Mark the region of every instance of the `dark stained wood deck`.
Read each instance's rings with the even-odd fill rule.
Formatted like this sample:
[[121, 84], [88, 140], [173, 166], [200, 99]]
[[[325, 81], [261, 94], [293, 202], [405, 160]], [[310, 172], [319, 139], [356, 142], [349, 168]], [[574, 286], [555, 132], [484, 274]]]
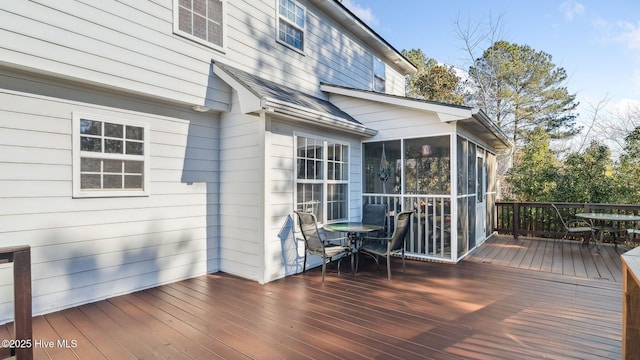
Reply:
[[523, 269], [577, 277], [622, 282], [621, 272], [622, 268], [620, 255], [630, 249], [622, 244], [616, 247], [611, 244], [603, 244], [598, 254], [595, 245], [583, 246], [581, 242], [564, 240], [563, 242], [545, 239], [520, 237], [516, 240], [512, 236], [500, 235], [494, 235], [481, 246], [469, 255], [466, 260], [476, 262], [487, 263]]
[[[34, 341], [57, 343], [51, 348], [36, 347], [35, 359], [414, 359], [621, 359], [622, 287], [613, 275], [596, 276], [561, 275], [548, 270], [554, 266], [529, 266], [530, 270], [496, 264], [526, 264], [525, 258], [519, 262], [497, 250], [494, 258], [474, 256], [456, 265], [426, 262], [408, 261], [406, 274], [401, 274], [401, 262], [394, 258], [392, 282], [387, 280], [384, 267], [379, 271], [365, 262], [357, 274], [329, 272], [324, 285], [320, 281], [320, 270], [314, 270], [263, 285], [222, 273], [203, 276], [34, 318]], [[0, 326], [0, 339], [10, 336], [11, 324]], [[478, 252], [498, 246], [499, 237], [483, 245]], [[58, 340], [66, 340], [72, 347], [64, 348], [57, 345]], [[517, 246], [525, 247], [524, 239]]]

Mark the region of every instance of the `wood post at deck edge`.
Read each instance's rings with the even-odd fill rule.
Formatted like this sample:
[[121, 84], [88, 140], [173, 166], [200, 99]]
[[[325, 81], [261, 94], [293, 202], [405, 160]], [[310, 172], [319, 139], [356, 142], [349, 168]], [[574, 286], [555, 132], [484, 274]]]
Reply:
[[14, 247], [0, 248], [0, 252], [3, 258], [13, 263], [14, 293], [14, 322], [15, 338], [17, 346], [15, 348], [15, 360], [33, 360], [32, 318], [32, 295], [30, 246], [16, 246]]
[[520, 229], [519, 224], [520, 224], [519, 213], [519, 203], [514, 201], [513, 206], [513, 233], [514, 239], [518, 240], [518, 237]]

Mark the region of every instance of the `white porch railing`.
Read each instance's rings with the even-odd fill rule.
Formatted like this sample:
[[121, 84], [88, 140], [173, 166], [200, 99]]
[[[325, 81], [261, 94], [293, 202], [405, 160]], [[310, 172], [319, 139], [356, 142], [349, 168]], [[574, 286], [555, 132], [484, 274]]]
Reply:
[[397, 212], [411, 210], [415, 211], [408, 237], [405, 250], [410, 257], [448, 261], [452, 261], [451, 246], [451, 200], [449, 196], [441, 195], [403, 195], [381, 194], [363, 194], [363, 203], [387, 204], [389, 210], [387, 214], [386, 229], [389, 234], [393, 232], [394, 216]]

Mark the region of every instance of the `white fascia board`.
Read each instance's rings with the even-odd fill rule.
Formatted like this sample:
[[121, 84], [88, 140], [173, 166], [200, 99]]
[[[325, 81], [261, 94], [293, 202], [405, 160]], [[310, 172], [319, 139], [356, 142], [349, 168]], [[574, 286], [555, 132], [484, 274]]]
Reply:
[[213, 66], [213, 73], [219, 77], [233, 89], [238, 93], [239, 104], [241, 113], [247, 114], [258, 111], [262, 109], [262, 100], [259, 95], [253, 92], [226, 72], [214, 65]]
[[330, 93], [368, 100], [417, 110], [425, 111], [437, 114], [441, 122], [449, 122], [468, 119], [473, 115], [471, 108], [461, 108], [445, 105], [435, 104], [408, 98], [379, 93], [375, 93], [367, 91], [362, 91], [322, 84], [320, 90]]

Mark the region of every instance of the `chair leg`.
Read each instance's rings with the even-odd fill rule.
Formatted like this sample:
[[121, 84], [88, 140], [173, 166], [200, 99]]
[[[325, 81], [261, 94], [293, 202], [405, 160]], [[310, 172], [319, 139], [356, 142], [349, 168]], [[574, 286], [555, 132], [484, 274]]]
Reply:
[[322, 272], [322, 283], [324, 283], [325, 279], [326, 265], [326, 261], [323, 257]]
[[307, 252], [305, 248], [304, 260], [303, 265], [303, 273], [305, 273], [306, 269], [307, 256]]
[[560, 239], [556, 239], [553, 243], [558, 242], [560, 247], [563, 247], [563, 244], [564, 240], [566, 237], [568, 233], [568, 231], [565, 231], [565, 232], [562, 238]]
[[391, 256], [389, 254], [386, 256], [387, 260], [387, 266], [388, 276], [388, 280], [391, 280]]
[[407, 272], [406, 271], [406, 263], [405, 258], [406, 260], [404, 249], [403, 247], [402, 254], [402, 259], [403, 269], [403, 273]]

